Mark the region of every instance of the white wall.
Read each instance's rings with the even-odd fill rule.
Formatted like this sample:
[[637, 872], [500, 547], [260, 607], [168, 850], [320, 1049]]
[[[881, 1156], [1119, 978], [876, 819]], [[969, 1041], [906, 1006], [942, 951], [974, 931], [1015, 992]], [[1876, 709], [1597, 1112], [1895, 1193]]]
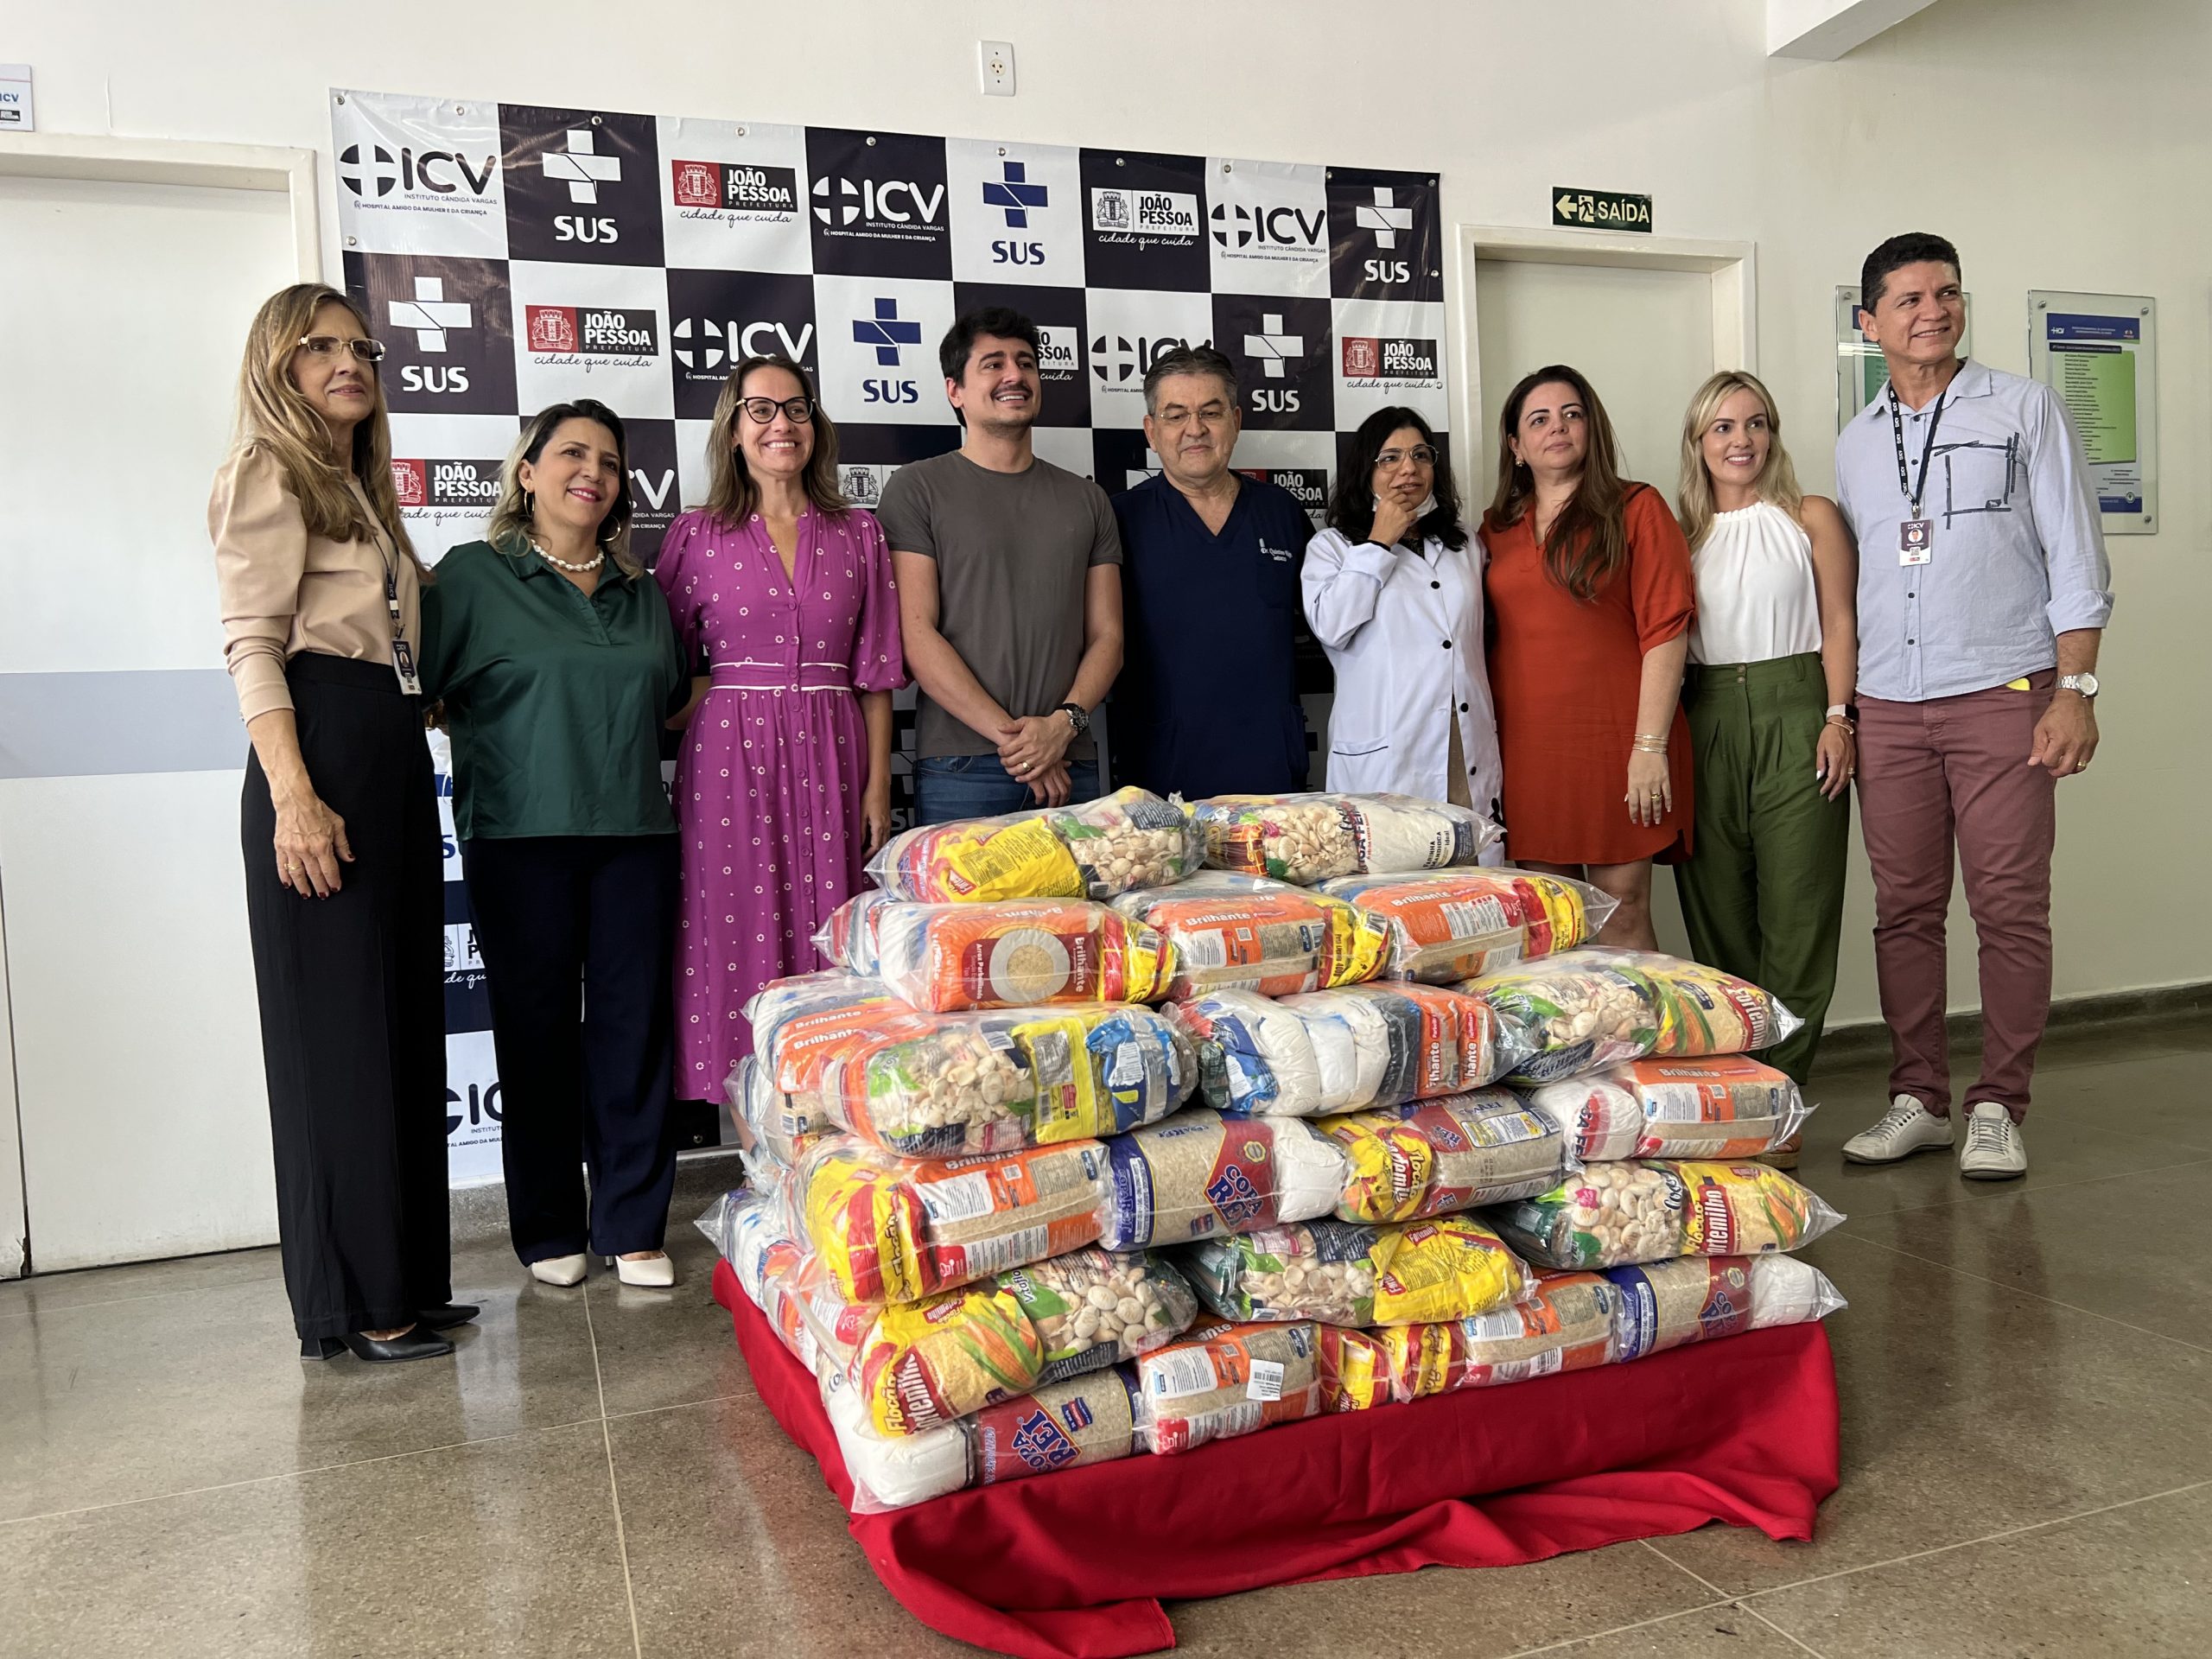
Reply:
[[[2057, 896], [2062, 995], [2212, 977], [2212, 902], [2185, 854], [2203, 843], [2212, 795], [2197, 768], [2212, 702], [2197, 632], [2212, 611], [2212, 505], [2204, 475], [2212, 414], [2196, 389], [2212, 383], [2212, 235], [2200, 216], [2211, 149], [2201, 95], [2212, 73], [2212, 20], [2195, 0], [1943, 0], [1837, 64], [1768, 60], [1756, 0], [1586, 0], [1541, 7], [1487, 0], [1399, 4], [1369, 26], [1336, 0], [1120, 0], [1113, 6], [989, 0], [828, 0], [775, 10], [736, 3], [469, 6], [390, 0], [370, 14], [262, 0], [194, 7], [136, 0], [17, 9], [8, 52], [35, 65], [42, 127], [328, 148], [326, 90], [334, 85], [642, 111], [1440, 169], [1448, 221], [1544, 226], [1556, 184], [1649, 191], [1660, 234], [1757, 242], [1762, 368], [1779, 395], [1808, 484], [1826, 486], [1834, 412], [1830, 296], [1879, 238], [1903, 229], [1939, 229], [1962, 247], [1981, 354], [1999, 368], [2024, 370], [2028, 287], [2154, 293], [2162, 302], [2164, 533], [2113, 542], [2120, 607], [2104, 660], [2106, 747], [2095, 772], [2063, 788]], [[1874, 1014], [1864, 880], [1854, 885], [1837, 1018]], [[976, 40], [1011, 39], [1018, 53], [1020, 96], [988, 101], [976, 90]], [[1957, 1001], [1974, 1001], [1971, 956], [1955, 950]]]

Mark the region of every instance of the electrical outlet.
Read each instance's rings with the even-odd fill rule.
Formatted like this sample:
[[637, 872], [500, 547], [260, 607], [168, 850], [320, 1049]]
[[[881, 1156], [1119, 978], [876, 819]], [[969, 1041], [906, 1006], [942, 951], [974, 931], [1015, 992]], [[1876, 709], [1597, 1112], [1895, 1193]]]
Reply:
[[979, 41], [979, 72], [982, 92], [986, 96], [1013, 97], [1015, 92], [1015, 73], [1014, 47], [1008, 41]]

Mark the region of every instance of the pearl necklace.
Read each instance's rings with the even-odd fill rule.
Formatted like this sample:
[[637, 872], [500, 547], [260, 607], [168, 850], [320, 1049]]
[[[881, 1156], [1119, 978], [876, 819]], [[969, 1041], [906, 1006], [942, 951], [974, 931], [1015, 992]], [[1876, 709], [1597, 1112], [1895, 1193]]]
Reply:
[[562, 560], [548, 553], [532, 538], [529, 538], [529, 545], [538, 556], [559, 569], [576, 575], [588, 574], [599, 569], [604, 563], [605, 555], [603, 550], [586, 563], [572, 563]]

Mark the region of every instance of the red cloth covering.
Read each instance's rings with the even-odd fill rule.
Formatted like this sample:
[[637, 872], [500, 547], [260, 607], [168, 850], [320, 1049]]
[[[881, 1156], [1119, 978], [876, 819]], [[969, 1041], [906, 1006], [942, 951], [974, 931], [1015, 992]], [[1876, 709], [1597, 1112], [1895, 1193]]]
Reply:
[[1713, 1521], [1757, 1527], [1776, 1540], [1810, 1538], [1819, 1503], [1838, 1485], [1838, 1412], [1831, 1351], [1821, 1325], [1787, 1326], [1671, 1351], [1636, 1362], [1290, 1424], [1172, 1457], [1146, 1455], [967, 1491], [887, 1514], [850, 1515], [853, 1490], [813, 1377], [784, 1348], [723, 1262], [713, 1279], [762, 1397], [786, 1433], [819, 1463], [827, 1484], [849, 1510], [849, 1529], [885, 1586], [921, 1622], [951, 1637], [1021, 1659], [1120, 1659], [1176, 1645], [1161, 1599], [1215, 1597], [1281, 1583], [1448, 1567], [1511, 1566], [1627, 1540], [1686, 1532]]

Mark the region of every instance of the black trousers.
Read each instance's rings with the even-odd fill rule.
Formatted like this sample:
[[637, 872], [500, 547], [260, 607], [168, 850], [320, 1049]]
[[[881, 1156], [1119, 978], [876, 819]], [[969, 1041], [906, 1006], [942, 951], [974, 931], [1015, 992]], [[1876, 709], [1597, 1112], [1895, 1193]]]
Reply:
[[[464, 868], [477, 943], [486, 973], [502, 1103], [502, 1145], [511, 1235], [523, 1262], [591, 1250], [609, 1255], [662, 1248], [676, 1166], [671, 1121], [674, 1038], [671, 982], [678, 867], [677, 837], [668, 836], [471, 838], [463, 842]], [[582, 1165], [590, 1171], [588, 1216]]]
[[287, 668], [301, 748], [315, 792], [343, 820], [355, 861], [342, 866], [341, 888], [327, 899], [303, 898], [278, 880], [272, 842], [276, 817], [259, 760], [249, 756], [242, 798], [242, 848], [270, 1108], [283, 1270], [299, 1334], [305, 1338], [402, 1326], [450, 1295], [441, 831], [418, 700], [403, 696], [390, 664], [302, 652]]

